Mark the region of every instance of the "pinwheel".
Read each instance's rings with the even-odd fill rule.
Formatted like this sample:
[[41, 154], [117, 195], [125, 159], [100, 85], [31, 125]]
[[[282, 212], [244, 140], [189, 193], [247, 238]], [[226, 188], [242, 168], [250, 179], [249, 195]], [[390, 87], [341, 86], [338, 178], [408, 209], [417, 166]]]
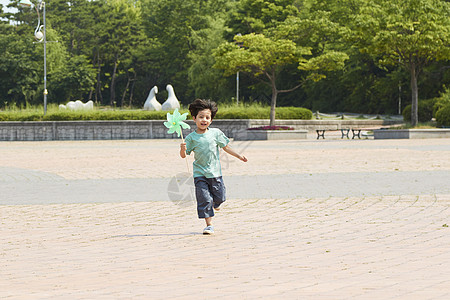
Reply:
[[[180, 114], [177, 108], [173, 111], [173, 116], [169, 113], [167, 113], [167, 121], [163, 124], [169, 129], [167, 133], [172, 133], [176, 132], [179, 137], [181, 134], [181, 137], [184, 144], [184, 139], [182, 131], [182, 127], [184, 129], [190, 129], [190, 127], [187, 123], [183, 122], [187, 117], [188, 113]], [[188, 172], [189, 173], [190, 173], [189, 166], [186, 158], [186, 164]]]
[[183, 135], [182, 132], [182, 128], [185, 129], [190, 129], [190, 126], [186, 123], [182, 121], [185, 121], [187, 117], [188, 112], [181, 115], [178, 110], [179, 109], [175, 109], [172, 116], [170, 113], [167, 113], [167, 122], [164, 122], [164, 125], [169, 129], [167, 133], [172, 133], [176, 132], [180, 137], [180, 134], [183, 141], [184, 141]]

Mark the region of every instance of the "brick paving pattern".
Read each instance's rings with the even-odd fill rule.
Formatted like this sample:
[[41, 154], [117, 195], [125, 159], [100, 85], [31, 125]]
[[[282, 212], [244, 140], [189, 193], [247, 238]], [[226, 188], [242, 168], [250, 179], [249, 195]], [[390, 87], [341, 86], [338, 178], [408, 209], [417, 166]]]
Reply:
[[[205, 299], [209, 298], [232, 299], [450, 299], [450, 193], [447, 179], [450, 175], [450, 139], [432, 140], [347, 140], [266, 141], [232, 144], [250, 157], [247, 164], [230, 159], [223, 159], [224, 176], [235, 189], [239, 188], [233, 180], [245, 178], [281, 177], [285, 183], [282, 187], [270, 186], [267, 181], [259, 181], [255, 188], [267, 191], [266, 197], [253, 198], [252, 189], [230, 190], [227, 203], [214, 219], [216, 235], [202, 236], [203, 221], [197, 219], [194, 204], [188, 200], [175, 201], [146, 199], [140, 180], [148, 182], [167, 182], [175, 175], [186, 171], [186, 165], [178, 156], [178, 140], [8, 143], [0, 143], [0, 279], [0, 299]], [[118, 194], [104, 182], [110, 182], [125, 189], [137, 185], [136, 193]], [[392, 182], [392, 188], [378, 193], [372, 186], [384, 187], [388, 182], [374, 182], [386, 177]], [[410, 178], [414, 183], [408, 187], [402, 177]], [[307, 196], [297, 195], [304, 184]], [[85, 198], [76, 201], [77, 188]], [[297, 191], [291, 198], [285, 189]], [[11, 203], [10, 199], [19, 199], [24, 203]], [[73, 189], [64, 190], [65, 185], [74, 185]], [[344, 185], [345, 178], [353, 181]], [[318, 180], [307, 181], [309, 176]], [[91, 195], [100, 191], [104, 195]]]

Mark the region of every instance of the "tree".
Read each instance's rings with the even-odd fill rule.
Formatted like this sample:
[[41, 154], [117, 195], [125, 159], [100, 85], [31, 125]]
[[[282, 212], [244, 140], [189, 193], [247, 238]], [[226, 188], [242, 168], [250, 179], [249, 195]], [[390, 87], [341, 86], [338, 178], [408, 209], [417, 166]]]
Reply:
[[225, 29], [224, 20], [219, 17], [213, 18], [208, 19], [210, 25], [206, 28], [192, 32], [191, 42], [194, 49], [189, 52], [188, 57], [190, 61], [190, 65], [188, 69], [189, 87], [193, 90], [194, 98], [225, 99], [230, 99], [233, 95], [233, 88], [227, 78], [224, 78], [222, 71], [212, 67], [215, 63], [213, 54], [213, 50], [221, 44], [225, 42], [223, 35]]
[[116, 93], [115, 89], [118, 75], [127, 71], [120, 68], [121, 61], [125, 60], [130, 58], [132, 48], [137, 45], [141, 36], [139, 33], [141, 15], [140, 8], [134, 5], [134, 1], [128, 0], [114, 0], [108, 3], [112, 14], [107, 20], [108, 26], [107, 25], [108, 30], [109, 60], [112, 62], [113, 66], [110, 83], [110, 99], [109, 104], [112, 106], [116, 101]]
[[86, 57], [82, 55], [67, 57], [67, 61], [63, 65], [51, 73], [52, 94], [57, 95], [56, 101], [57, 103], [80, 99], [83, 99], [83, 96], [89, 93], [94, 85], [95, 81], [95, 70], [91, 65]]
[[262, 33], [269, 28], [276, 27], [279, 23], [284, 21], [290, 16], [298, 16], [299, 12], [298, 5], [295, 0], [242, 0], [237, 3], [235, 10], [230, 11], [227, 25], [231, 28], [232, 36], [239, 33], [243, 34], [256, 33]]
[[343, 53], [331, 51], [306, 59], [305, 56], [311, 56], [311, 49], [307, 47], [303, 47], [296, 45], [293, 41], [286, 39], [271, 39], [261, 34], [256, 34], [253, 33], [241, 36], [235, 36], [235, 42], [242, 45], [242, 47], [234, 43], [223, 43], [215, 52], [216, 61], [215, 68], [225, 69], [225, 75], [230, 75], [240, 71], [249, 73], [257, 78], [270, 87], [272, 92], [271, 99], [270, 126], [275, 126], [275, 112], [278, 93], [285, 93], [293, 91], [301, 86], [302, 83], [300, 79], [296, 85], [283, 89], [279, 89], [277, 79], [278, 76], [285, 66], [293, 64], [298, 64], [298, 68], [302, 70], [312, 71], [310, 78], [314, 80], [320, 80], [324, 75], [319, 71], [324, 70], [330, 70], [343, 67], [344, 61], [349, 57]]
[[418, 77], [425, 66], [431, 62], [450, 58], [450, 3], [438, 0], [405, 0], [391, 1], [385, 0], [379, 1], [359, 0], [359, 11], [352, 22], [353, 31], [352, 38], [356, 37], [358, 45], [361, 51], [366, 52], [377, 58], [380, 65], [390, 65], [399, 64], [405, 68], [410, 74], [412, 98], [411, 122], [414, 127], [418, 122]]
[[[48, 6], [48, 19], [61, 33], [61, 42], [66, 46], [71, 58], [79, 56], [73, 60], [73, 64], [80, 66], [85, 74], [91, 74], [91, 67], [79, 65], [87, 59], [96, 72], [96, 79], [90, 90], [89, 99], [95, 91], [95, 100], [99, 102], [106, 102], [111, 105], [117, 102], [120, 106], [124, 95], [119, 91], [121, 83], [125, 91], [131, 82], [128, 71], [132, 66], [127, 65], [131, 60], [132, 53], [137, 45], [141, 42], [143, 37], [141, 25], [142, 21], [139, 2], [127, 0], [98, 1], [76, 0], [69, 2], [62, 0], [54, 0]], [[85, 86], [91, 79], [84, 81], [82, 90], [86, 90]], [[72, 78], [72, 82], [75, 81], [79, 82], [79, 78]]]
[[36, 49], [30, 40], [26, 36], [22, 36], [17, 33], [11, 25], [0, 24], [0, 51], [3, 55], [0, 55], [0, 101], [4, 103], [6, 102], [24, 105], [28, 102], [33, 102], [37, 95], [37, 88], [42, 77], [38, 73], [42, 68], [42, 64], [33, 59], [37, 53]]
[[206, 28], [208, 24], [206, 15], [210, 1], [186, 0], [144, 0], [142, 7], [144, 17], [144, 29], [147, 37], [151, 42], [151, 48], [147, 51], [149, 59], [148, 65], [156, 80], [153, 84], [160, 84], [165, 86], [169, 83], [173, 85], [180, 101], [184, 101], [183, 96], [188, 94], [188, 70], [190, 63], [188, 56], [189, 52], [194, 49], [191, 40], [193, 32]]

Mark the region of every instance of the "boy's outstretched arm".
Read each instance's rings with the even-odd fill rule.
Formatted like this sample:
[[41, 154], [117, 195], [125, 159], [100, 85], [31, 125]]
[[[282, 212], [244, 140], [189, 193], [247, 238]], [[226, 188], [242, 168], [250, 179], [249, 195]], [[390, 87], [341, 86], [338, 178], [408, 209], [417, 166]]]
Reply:
[[229, 154], [243, 161], [243, 162], [247, 162], [249, 160], [243, 155], [241, 155], [237, 153], [228, 145], [222, 148], [222, 149]]
[[183, 158], [187, 157], [186, 156], [186, 143], [181, 143], [180, 146], [180, 156]]

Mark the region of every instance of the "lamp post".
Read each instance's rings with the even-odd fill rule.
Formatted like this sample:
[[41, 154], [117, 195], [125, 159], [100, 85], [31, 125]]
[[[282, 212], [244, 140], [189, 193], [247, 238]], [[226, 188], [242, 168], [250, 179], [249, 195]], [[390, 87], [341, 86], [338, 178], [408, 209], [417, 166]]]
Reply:
[[[402, 90], [401, 81], [399, 78], [398, 87], [399, 92], [398, 97], [398, 114], [401, 115], [402, 115], [401, 108], [401, 96]], [[399, 65], [401, 62], [401, 58], [398, 59]]]
[[239, 71], [237, 71], [236, 78], [236, 96], [237, 106], [239, 103]]
[[[35, 37], [38, 43], [43, 43], [44, 49], [44, 93], [43, 91], [44, 99], [44, 115], [46, 115], [47, 109], [47, 97], [48, 93], [47, 88], [47, 76], [46, 53], [46, 46], [47, 42], [46, 35], [46, 17], [45, 2], [41, 1], [39, 4], [39, 9], [35, 4], [35, 8], [38, 15], [38, 24], [35, 30]], [[30, 0], [20, 0], [19, 5], [27, 8], [33, 5]], [[43, 25], [40, 25], [40, 19], [39, 10], [43, 10]]]
[[[236, 76], [236, 96], [237, 106], [239, 103], [239, 71], [237, 71]], [[239, 47], [242, 47], [242, 44], [241, 43], [237, 43]], [[236, 36], [242, 36], [241, 33], [237, 33], [239, 34], [236, 34]]]

